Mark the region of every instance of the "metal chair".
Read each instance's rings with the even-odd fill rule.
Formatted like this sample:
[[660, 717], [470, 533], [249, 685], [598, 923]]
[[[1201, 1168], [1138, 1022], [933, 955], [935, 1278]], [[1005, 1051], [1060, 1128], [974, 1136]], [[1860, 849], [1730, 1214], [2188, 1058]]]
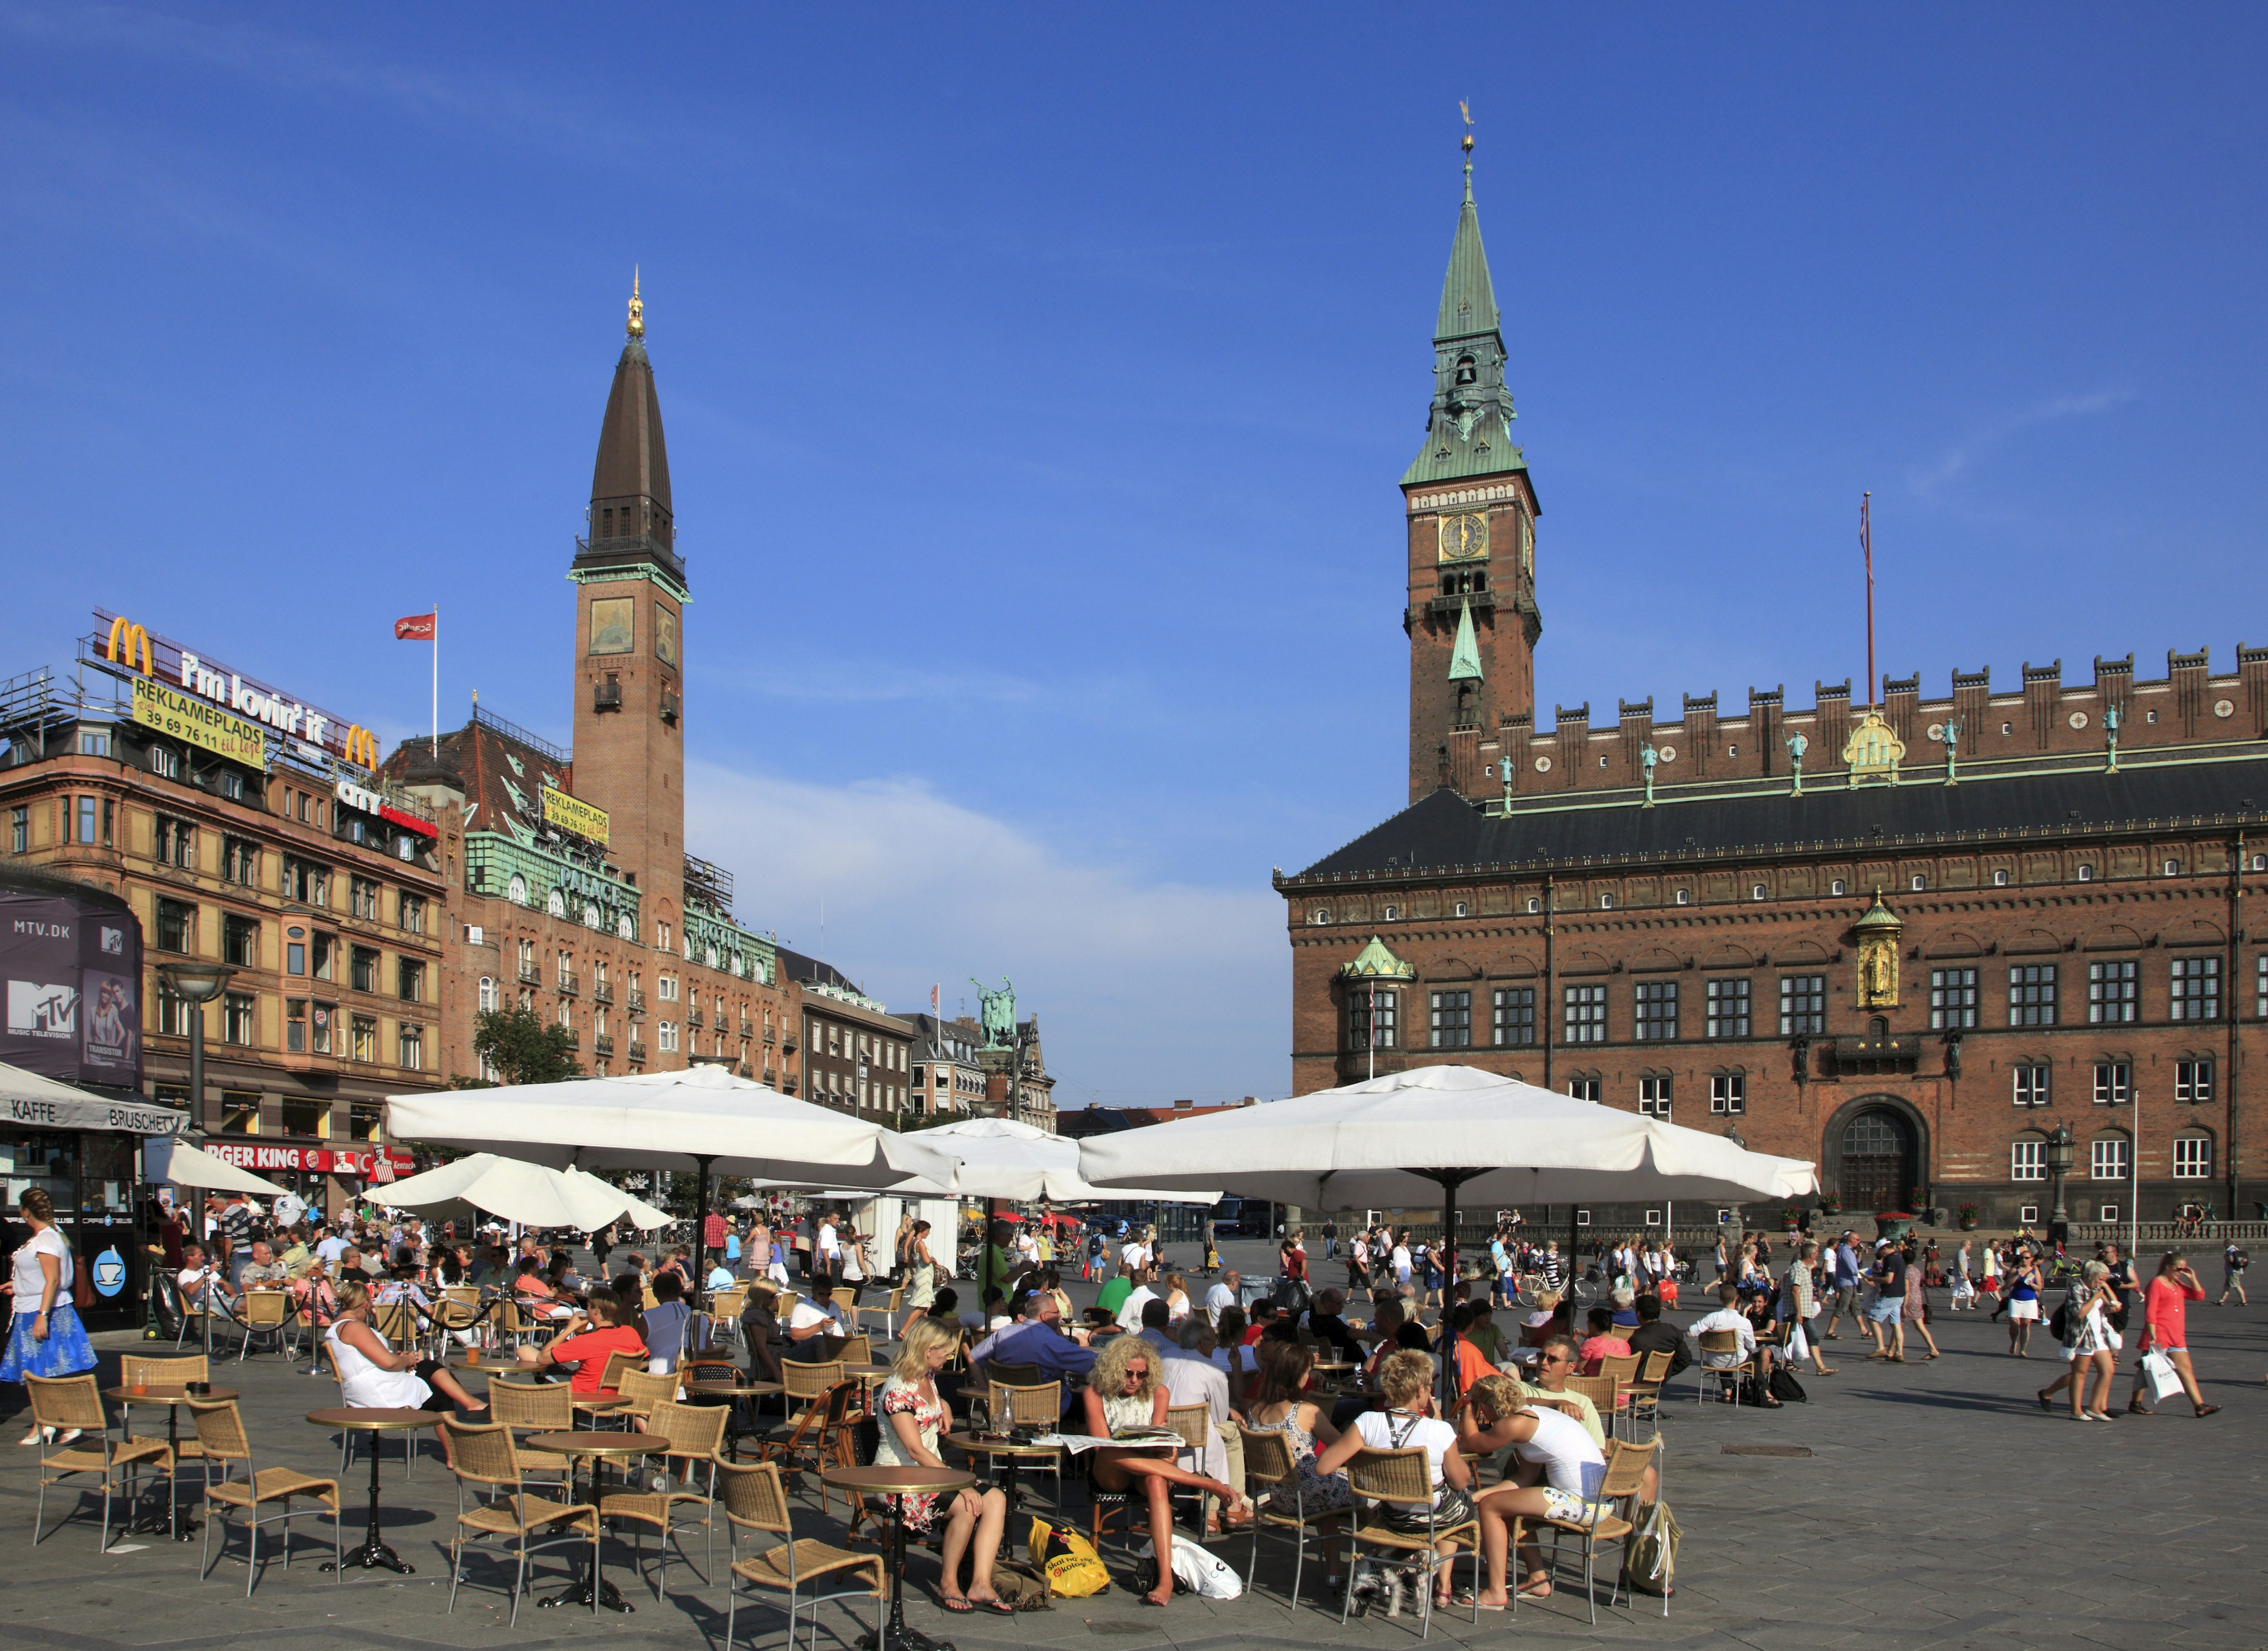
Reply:
[[[881, 1555], [853, 1552], [810, 1538], [797, 1539], [778, 1465], [767, 1462], [753, 1464], [718, 1464], [718, 1483], [725, 1510], [728, 1532], [728, 1615], [724, 1651], [733, 1651], [740, 1581], [788, 1596], [788, 1645], [792, 1647], [803, 1589], [822, 1578], [846, 1574], [865, 1579], [865, 1587], [811, 1594], [812, 1647], [816, 1651], [819, 1607], [828, 1600], [867, 1597], [880, 1602], [886, 1594]], [[737, 1557], [738, 1535], [743, 1530], [777, 1539], [745, 1559]]]
[[1634, 1436], [1641, 1410], [1652, 1422], [1657, 1437], [1660, 1430], [1660, 1407], [1662, 1390], [1668, 1379], [1675, 1355], [1664, 1350], [1645, 1354], [1639, 1376], [1624, 1389], [1628, 1401], [1625, 1409], [1630, 1432]]
[[879, 1314], [884, 1318], [884, 1339], [886, 1342], [895, 1339], [895, 1326], [897, 1317], [902, 1310], [904, 1289], [901, 1287], [892, 1288], [882, 1304], [867, 1303], [853, 1309], [852, 1322], [854, 1325], [871, 1316]]
[[[1625, 1552], [1635, 1524], [1631, 1518], [1606, 1511], [1613, 1504], [1632, 1502], [1642, 1489], [1645, 1472], [1662, 1443], [1658, 1438], [1641, 1446], [1620, 1441], [1609, 1442], [1604, 1476], [1598, 1493], [1589, 1504], [1590, 1517], [1582, 1523], [1550, 1519], [1535, 1522], [1538, 1528], [1553, 1531], [1555, 1559], [1562, 1533], [1578, 1537], [1581, 1540], [1587, 1600], [1594, 1625], [1598, 1618], [1594, 1581], [1596, 1546], [1602, 1541], [1623, 1543]], [[1620, 1567], [1609, 1598], [1610, 1608], [1621, 1591]]]
[[[502, 1425], [512, 1432], [516, 1442], [522, 1433], [570, 1432], [578, 1428], [571, 1388], [564, 1383], [495, 1380], [489, 1384], [490, 1425]], [[542, 1452], [521, 1460], [520, 1470], [524, 1479], [534, 1475], [556, 1483], [563, 1490], [571, 1483], [572, 1472], [571, 1460]]]
[[[598, 1608], [600, 1528], [597, 1506], [531, 1495], [524, 1489], [521, 1457], [508, 1426], [499, 1422], [469, 1425], [447, 1418], [439, 1426], [445, 1458], [458, 1483], [459, 1508], [451, 1548], [452, 1586], [448, 1609], [453, 1613], [457, 1589], [463, 1577], [462, 1552], [465, 1542], [495, 1535], [515, 1541], [517, 1563], [510, 1623], [515, 1627], [519, 1598], [526, 1591], [528, 1556], [543, 1549], [589, 1542], [593, 1616]], [[559, 1525], [567, 1526], [571, 1534], [531, 1544], [530, 1537]], [[467, 1487], [473, 1491], [473, 1504], [467, 1506]]]
[[[174, 1470], [173, 1452], [163, 1440], [108, 1438], [108, 1423], [94, 1375], [88, 1374], [53, 1378], [26, 1376], [34, 1425], [41, 1429], [77, 1430], [81, 1436], [67, 1444], [42, 1448], [34, 1525], [33, 1545], [42, 1540], [45, 1492], [48, 1486], [85, 1474], [99, 1475], [102, 1501], [101, 1550], [108, 1551], [112, 1500], [122, 1489], [129, 1507], [140, 1490], [140, 1472], [144, 1464], [158, 1466], [170, 1479]], [[91, 1487], [80, 1486], [81, 1494], [91, 1493]]]
[[[1248, 1595], [1253, 1589], [1261, 1537], [1264, 1534], [1288, 1534], [1295, 1551], [1294, 1574], [1288, 1603], [1289, 1612], [1297, 1613], [1306, 1552], [1311, 1537], [1320, 1537], [1324, 1527], [1343, 1524], [1347, 1517], [1345, 1509], [1311, 1513], [1304, 1507], [1304, 1486], [1285, 1434], [1248, 1426], [1243, 1432], [1244, 1470], [1248, 1491], [1265, 1493], [1266, 1502], [1255, 1494], [1255, 1515], [1248, 1528], [1251, 1542], [1246, 1581]], [[1278, 1501], [1289, 1494], [1291, 1512], [1284, 1512]]]
[[1757, 1365], [1752, 1355], [1732, 1366], [1711, 1367], [1705, 1362], [1710, 1355], [1740, 1354], [1740, 1333], [1733, 1329], [1702, 1332], [1696, 1342], [1704, 1359], [1697, 1391], [1697, 1405], [1708, 1398], [1712, 1387], [1720, 1403], [1728, 1398], [1736, 1409], [1740, 1405], [1740, 1390], [1745, 1379], [1756, 1374]]
[[845, 1364], [867, 1364], [874, 1362], [870, 1336], [861, 1333], [845, 1337], [836, 1356]]
[[[862, 1397], [858, 1383], [840, 1380], [800, 1414], [757, 1442], [760, 1462], [784, 1463], [784, 1472], [799, 1472], [806, 1463], [815, 1472], [829, 1465], [846, 1465], [848, 1435], [853, 1407]], [[821, 1483], [822, 1509], [831, 1507], [831, 1491]]]
[[251, 1350], [255, 1337], [270, 1336], [279, 1354], [288, 1352], [284, 1339], [293, 1315], [293, 1302], [284, 1290], [247, 1290], [241, 1298], [239, 1320], [242, 1334], [238, 1354], [239, 1365]]
[[[330, 1513], [334, 1525], [334, 1572], [343, 1581], [342, 1514], [338, 1480], [310, 1476], [285, 1467], [255, 1468], [237, 1401], [230, 1400], [190, 1406], [202, 1453], [206, 1462], [221, 1464], [221, 1478], [207, 1478], [203, 1491], [207, 1514], [201, 1559], [200, 1580], [209, 1579], [213, 1563], [211, 1543], [215, 1527], [222, 1526], [228, 1509], [242, 1515], [247, 1531], [247, 1599], [252, 1595], [259, 1574], [258, 1531], [262, 1524], [281, 1522], [285, 1569], [291, 1560], [291, 1520], [298, 1511], [294, 1499], [310, 1497]], [[282, 1502], [284, 1511], [263, 1517], [259, 1509], [271, 1502]], [[241, 1481], [233, 1477], [233, 1467], [240, 1462], [246, 1473]], [[224, 1525], [221, 1534], [221, 1554], [225, 1557], [227, 1534]]]
[[[656, 1590], [658, 1598], [666, 1599], [667, 1552], [672, 1535], [693, 1523], [705, 1528], [709, 1536], [707, 1564], [713, 1568], [713, 1501], [727, 1411], [718, 1407], [696, 1406], [666, 1401], [655, 1405], [646, 1420], [648, 1434], [664, 1436], [671, 1445], [666, 1462], [683, 1465], [677, 1476], [681, 1481], [689, 1480], [701, 1464], [709, 1466], [709, 1489], [706, 1493], [688, 1491], [614, 1492], [599, 1497], [601, 1519], [625, 1521], [640, 1527], [637, 1568], [643, 1574], [643, 1530], [652, 1528], [659, 1535], [660, 1565]], [[698, 1520], [678, 1520], [676, 1510], [686, 1503], [698, 1505], [702, 1511]]]
[[654, 1374], [640, 1368], [629, 1368], [619, 1373], [615, 1388], [628, 1403], [613, 1414], [644, 1420], [660, 1404], [674, 1401], [679, 1391], [679, 1377], [674, 1372]]
[[1603, 1428], [1610, 1436], [1613, 1433], [1619, 1387], [1614, 1379], [1603, 1374], [1593, 1376], [1572, 1376], [1567, 1379], [1566, 1389], [1571, 1393], [1580, 1393], [1590, 1400], [1594, 1413], [1601, 1418]]
[[[1211, 1432], [1211, 1407], [1204, 1402], [1191, 1405], [1167, 1406], [1166, 1426], [1179, 1436], [1182, 1444], [1176, 1457], [1194, 1471], [1202, 1471]], [[1172, 1494], [1190, 1499], [1196, 1508], [1191, 1528], [1202, 1533], [1205, 1528], [1204, 1493], [1176, 1487]]]
[[[1345, 1469], [1359, 1508], [1364, 1501], [1381, 1503], [1389, 1509], [1423, 1508], [1427, 1515], [1423, 1533], [1407, 1533], [1390, 1524], [1374, 1510], [1361, 1511], [1351, 1532], [1354, 1556], [1366, 1545], [1404, 1556], [1422, 1555], [1425, 1568], [1421, 1639], [1429, 1635], [1433, 1608], [1435, 1547], [1443, 1539], [1470, 1550], [1475, 1564], [1474, 1625], [1477, 1627], [1480, 1541], [1476, 1517], [1448, 1525], [1439, 1524], [1427, 1454], [1421, 1447], [1391, 1450], [1361, 1449]], [[1343, 1626], [1351, 1609], [1354, 1567], [1350, 1562], [1342, 1615]], [[1454, 1567], [1454, 1553], [1447, 1561]]]
[[[1059, 1381], [1027, 1385], [1011, 1385], [996, 1380], [988, 1385], [985, 1406], [991, 1427], [1013, 1434], [1023, 1430], [1054, 1431], [1062, 1425], [1063, 1385]], [[1060, 1510], [1062, 1504], [1063, 1460], [1061, 1452], [1047, 1457], [1019, 1457], [1015, 1464], [1020, 1473], [1044, 1473], [1051, 1477], [1050, 1505]]]
[[645, 1372], [647, 1357], [641, 1354], [618, 1350], [608, 1354], [600, 1383], [600, 1391], [619, 1391], [621, 1376], [627, 1371]]

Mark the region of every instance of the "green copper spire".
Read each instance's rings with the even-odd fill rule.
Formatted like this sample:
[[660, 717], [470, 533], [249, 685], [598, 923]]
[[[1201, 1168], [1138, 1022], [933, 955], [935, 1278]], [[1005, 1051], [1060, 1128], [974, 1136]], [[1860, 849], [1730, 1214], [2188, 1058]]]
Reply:
[[1435, 327], [1436, 384], [1424, 447], [1403, 479], [1403, 486], [1525, 470], [1524, 459], [1512, 440], [1513, 400], [1503, 378], [1506, 356], [1501, 325], [1472, 191], [1470, 158], [1464, 165], [1464, 191]]
[[1478, 681], [1484, 679], [1484, 671], [1478, 653], [1469, 601], [1462, 605], [1447, 677], [1450, 682], [1467, 680]]

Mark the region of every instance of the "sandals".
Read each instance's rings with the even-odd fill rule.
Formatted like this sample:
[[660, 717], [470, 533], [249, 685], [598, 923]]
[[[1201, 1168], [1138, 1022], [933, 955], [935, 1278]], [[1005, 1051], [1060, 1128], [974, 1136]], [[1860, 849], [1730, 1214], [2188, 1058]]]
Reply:
[[2220, 1410], [2220, 1406], [2217, 1405], [2207, 1405], [2198, 1407], [2196, 1411], [2197, 1417], [2200, 1419], [2216, 1413]]
[[976, 1608], [974, 1603], [966, 1597], [958, 1596], [949, 1596], [939, 1594], [939, 1602], [941, 1608], [950, 1614], [973, 1614]]
[[2043, 1389], [2036, 1391], [2036, 1397], [2042, 1411], [2052, 1413], [2053, 1406], [2050, 1399], [2048, 1391]]

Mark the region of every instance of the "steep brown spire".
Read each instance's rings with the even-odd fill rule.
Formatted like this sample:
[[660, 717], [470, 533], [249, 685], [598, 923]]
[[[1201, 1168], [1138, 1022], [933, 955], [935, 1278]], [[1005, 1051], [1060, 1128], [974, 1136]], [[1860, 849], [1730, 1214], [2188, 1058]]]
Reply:
[[634, 279], [627, 340], [619, 357], [603, 419], [594, 468], [587, 540], [579, 542], [575, 565], [578, 571], [653, 562], [681, 584], [684, 567], [675, 551], [669, 475], [658, 393], [644, 341], [643, 305]]

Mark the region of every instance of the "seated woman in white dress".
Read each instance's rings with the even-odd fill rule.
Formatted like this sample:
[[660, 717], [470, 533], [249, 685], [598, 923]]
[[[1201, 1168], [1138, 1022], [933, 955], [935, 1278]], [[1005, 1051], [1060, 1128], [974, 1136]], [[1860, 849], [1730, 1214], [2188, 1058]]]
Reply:
[[445, 1367], [414, 1348], [394, 1351], [370, 1323], [371, 1295], [367, 1286], [351, 1279], [337, 1286], [338, 1313], [324, 1337], [338, 1374], [342, 1404], [350, 1407], [484, 1412], [486, 1402], [474, 1398]]

